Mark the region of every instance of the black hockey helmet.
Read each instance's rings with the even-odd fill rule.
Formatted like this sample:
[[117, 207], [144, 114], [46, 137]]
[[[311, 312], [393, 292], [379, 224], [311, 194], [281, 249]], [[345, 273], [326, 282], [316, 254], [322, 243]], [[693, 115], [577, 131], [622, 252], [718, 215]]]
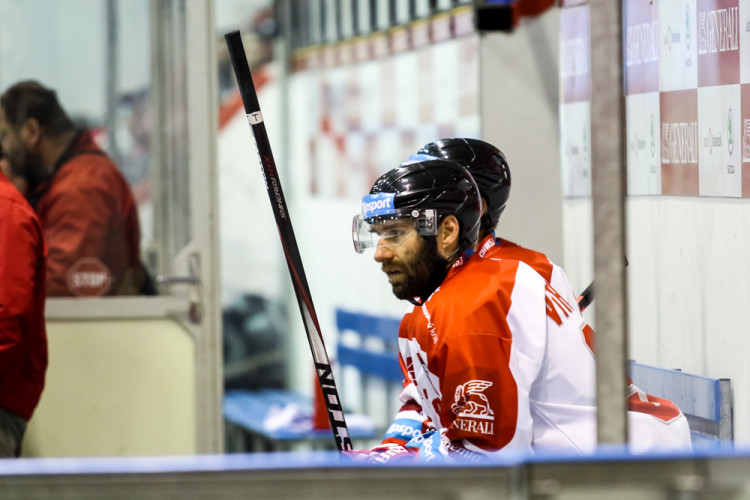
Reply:
[[477, 184], [481, 195], [486, 201], [488, 205], [486, 213], [482, 219], [482, 227], [492, 228], [496, 226], [510, 196], [511, 178], [510, 169], [504, 154], [496, 147], [484, 141], [471, 138], [445, 138], [427, 144], [420, 149], [416, 158], [423, 157], [422, 155], [456, 161], [468, 168]]
[[355, 248], [360, 253], [370, 247], [377, 246], [378, 242], [371, 237], [370, 225], [394, 219], [413, 218], [415, 222], [418, 234], [425, 236], [437, 234], [437, 228], [445, 216], [454, 215], [458, 220], [460, 225], [459, 246], [454, 257], [475, 245], [478, 237], [481, 207], [478, 187], [466, 168], [457, 162], [440, 159], [431, 159], [424, 161], [408, 161], [377, 179], [368, 195], [363, 198], [361, 214], [354, 217], [353, 233]]

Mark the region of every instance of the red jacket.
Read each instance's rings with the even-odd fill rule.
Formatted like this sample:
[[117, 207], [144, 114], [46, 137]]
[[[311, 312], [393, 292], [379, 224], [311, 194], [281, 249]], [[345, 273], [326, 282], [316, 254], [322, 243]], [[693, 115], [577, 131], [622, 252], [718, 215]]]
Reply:
[[47, 296], [138, 294], [141, 285], [140, 248], [140, 230], [136, 205], [129, 186], [117, 167], [94, 142], [89, 132], [82, 132], [74, 141], [70, 148], [64, 153], [52, 179], [35, 188], [30, 197], [39, 216], [49, 250], [47, 273]]
[[44, 318], [45, 292], [45, 265], [46, 251], [40, 223], [35, 213], [17, 189], [0, 172], [0, 406], [9, 410], [28, 420], [38, 404], [43, 388], [48, 360], [46, 332]]

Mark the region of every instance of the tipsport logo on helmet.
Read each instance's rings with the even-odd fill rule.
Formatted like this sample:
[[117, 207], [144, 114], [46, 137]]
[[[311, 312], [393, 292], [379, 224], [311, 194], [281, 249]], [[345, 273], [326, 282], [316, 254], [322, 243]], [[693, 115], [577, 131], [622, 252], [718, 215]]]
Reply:
[[376, 193], [378, 194], [364, 196], [362, 200], [362, 215], [363, 219], [367, 219], [380, 216], [392, 214], [396, 212], [395, 205], [395, 193]]

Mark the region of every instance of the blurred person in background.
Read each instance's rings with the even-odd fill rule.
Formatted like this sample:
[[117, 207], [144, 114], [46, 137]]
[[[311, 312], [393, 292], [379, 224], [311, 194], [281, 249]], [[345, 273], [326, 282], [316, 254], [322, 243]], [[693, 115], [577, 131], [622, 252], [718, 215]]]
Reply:
[[58, 101], [56, 92], [35, 81], [28, 80], [15, 83], [0, 96], [0, 140], [13, 176], [22, 178], [25, 184], [21, 186], [28, 201], [39, 216], [48, 249], [46, 288], [48, 296], [76, 296], [131, 295], [150, 293], [150, 281], [140, 258], [140, 229], [136, 205], [129, 185], [115, 164], [95, 143], [89, 130], [78, 130]]
[[46, 331], [44, 317], [45, 295], [45, 268], [46, 250], [39, 220], [16, 186], [9, 181], [5, 174], [10, 169], [10, 165], [0, 151], [0, 247], [0, 458], [20, 457], [22, 442], [28, 422], [39, 402], [44, 385], [48, 359]]

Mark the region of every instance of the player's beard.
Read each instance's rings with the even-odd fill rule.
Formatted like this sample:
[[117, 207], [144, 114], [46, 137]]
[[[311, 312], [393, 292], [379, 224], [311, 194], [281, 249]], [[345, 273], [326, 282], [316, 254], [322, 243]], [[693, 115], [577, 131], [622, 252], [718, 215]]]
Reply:
[[435, 237], [421, 237], [418, 245], [412, 251], [406, 252], [398, 262], [390, 261], [383, 263], [382, 270], [387, 273], [397, 272], [396, 276], [389, 275], [389, 282], [396, 297], [403, 300], [418, 298], [424, 301], [433, 293], [446, 277], [448, 270], [448, 261], [439, 254]]
[[37, 155], [20, 147], [7, 152], [7, 159], [10, 164], [12, 175], [24, 178], [32, 187], [45, 180], [48, 176], [41, 160]]

